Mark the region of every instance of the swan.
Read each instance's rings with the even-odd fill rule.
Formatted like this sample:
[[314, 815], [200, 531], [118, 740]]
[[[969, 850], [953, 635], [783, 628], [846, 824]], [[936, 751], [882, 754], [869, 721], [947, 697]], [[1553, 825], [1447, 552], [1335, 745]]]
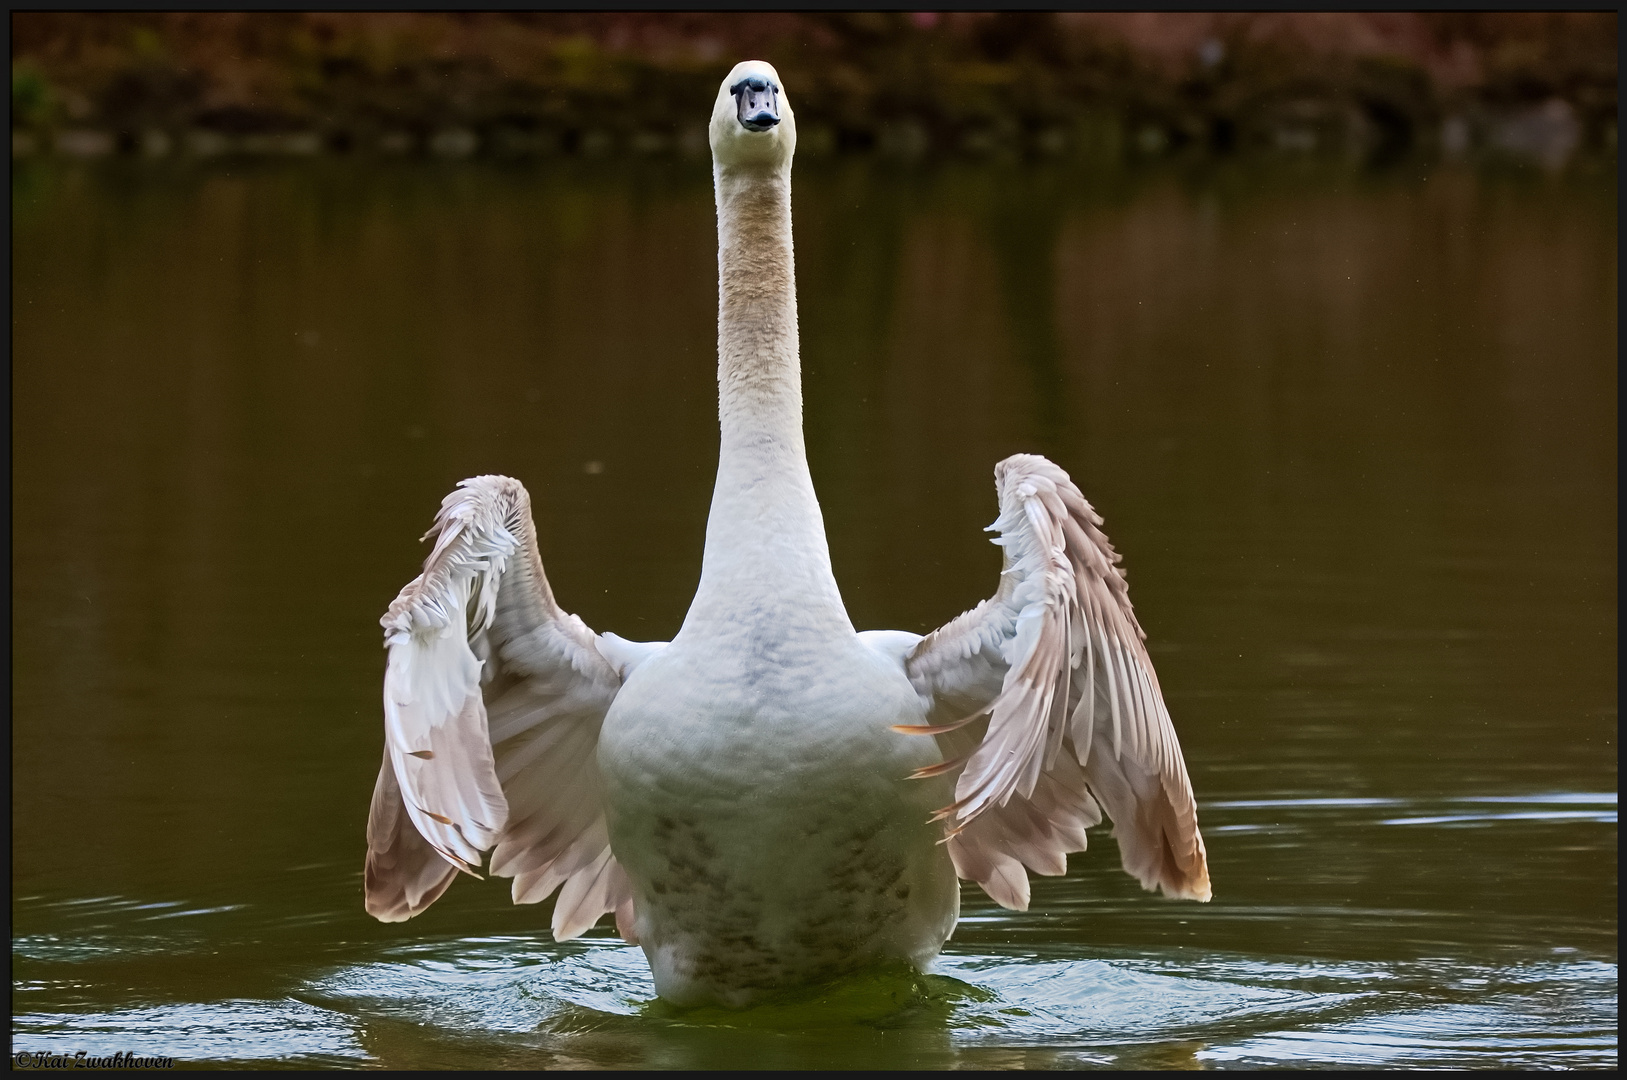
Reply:
[[744, 1006], [769, 993], [890, 961], [926, 968], [957, 925], [960, 879], [975, 881], [1001, 906], [1027, 909], [1030, 872], [1058, 876], [1106, 811], [1128, 872], [1150, 890], [1206, 902], [1211, 891], [1189, 775], [1115, 555], [1095, 511], [1062, 469], [1041, 456], [1013, 455], [995, 467], [1004, 568], [993, 596], [929, 634], [854, 630], [837, 587], [804, 448], [790, 193], [796, 122], [779, 76], [767, 62], [737, 64], [721, 85], [709, 123], [719, 235], [719, 461], [697, 594], [671, 642], [636, 642], [593, 630], [558, 605], [540, 561], [528, 493], [516, 479], [492, 475], [464, 480], [441, 504], [427, 561], [382, 617], [388, 656], [383, 692], [386, 748], [370, 806], [364, 881], [366, 911], [386, 923], [412, 918], [440, 897], [459, 873], [510, 877], [514, 903], [538, 903], [558, 890], [551, 926], [557, 940], [577, 937], [611, 912], [621, 937], [645, 951], [659, 995], [674, 1004]]

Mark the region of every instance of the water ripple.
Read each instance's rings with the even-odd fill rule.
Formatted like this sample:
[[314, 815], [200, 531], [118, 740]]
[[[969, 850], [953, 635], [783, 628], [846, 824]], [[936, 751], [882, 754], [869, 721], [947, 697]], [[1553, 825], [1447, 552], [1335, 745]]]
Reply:
[[20, 1013], [13, 1018], [12, 1052], [86, 1052], [92, 1055], [130, 1054], [172, 1057], [186, 1062], [302, 1059], [362, 1059], [368, 1056], [357, 1040], [354, 1020], [342, 1014], [292, 999], [280, 1001], [231, 1000], [209, 1004], [189, 1003], [84, 1014]]
[[[999, 953], [950, 953], [933, 970], [960, 985], [942, 1021], [941, 1064], [998, 1065], [986, 1053], [1047, 1050], [1072, 1054], [1017, 1063], [1095, 1066], [1169, 1065], [1172, 1046], [1188, 1064], [1596, 1066], [1615, 1063], [1615, 964], [1576, 957], [1500, 965], [1446, 959], [1399, 964], [1264, 960], [1248, 957], [1061, 959]], [[614, 1028], [625, 1044], [635, 1027], [642, 1054], [660, 1056], [661, 1043], [682, 1027], [717, 1026], [717, 1019], [664, 1021], [648, 1010], [655, 991], [639, 949], [596, 943], [561, 946], [526, 938], [485, 938], [416, 946], [387, 962], [355, 965], [312, 984], [311, 993], [337, 1010], [436, 1028], [468, 1042], [518, 1037], [529, 1046], [566, 1054], [586, 1033]], [[878, 1019], [856, 1027], [887, 1027]]]

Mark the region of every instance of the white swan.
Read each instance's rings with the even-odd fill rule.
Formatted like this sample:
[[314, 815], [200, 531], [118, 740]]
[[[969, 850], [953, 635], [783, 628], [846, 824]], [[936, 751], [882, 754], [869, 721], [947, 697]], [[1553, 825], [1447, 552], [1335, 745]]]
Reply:
[[659, 994], [675, 1003], [747, 1003], [765, 992], [890, 959], [926, 966], [952, 932], [960, 909], [957, 876], [977, 881], [997, 903], [1022, 911], [1029, 901], [1028, 871], [1058, 876], [1106, 809], [1129, 874], [1171, 896], [1207, 900], [1211, 893], [1189, 777], [1112, 549], [1093, 510], [1062, 470], [1041, 456], [1016, 455], [995, 467], [1005, 568], [994, 596], [925, 637], [898, 631], [854, 632], [835, 582], [804, 450], [790, 199], [795, 120], [774, 68], [763, 62], [736, 65], [719, 91], [710, 125], [720, 239], [719, 374], [721, 450], [698, 591], [680, 631], [670, 643], [636, 643], [593, 631], [557, 605], [540, 563], [527, 493], [516, 480], [491, 475], [465, 481], [443, 501], [424, 572], [403, 590], [383, 619], [389, 656], [384, 688], [386, 750], [371, 806], [365, 881], [367, 911], [385, 922], [411, 918], [492, 850], [490, 873], [512, 877], [515, 903], [538, 902], [557, 890], [554, 936], [573, 938], [613, 911], [621, 936], [645, 949]]

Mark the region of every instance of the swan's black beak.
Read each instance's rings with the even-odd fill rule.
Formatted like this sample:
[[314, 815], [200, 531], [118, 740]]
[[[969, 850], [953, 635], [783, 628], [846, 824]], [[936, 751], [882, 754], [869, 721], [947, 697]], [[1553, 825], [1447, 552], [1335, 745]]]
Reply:
[[777, 100], [778, 87], [767, 80], [754, 76], [743, 79], [729, 89], [737, 103], [737, 116], [740, 123], [749, 130], [757, 132], [767, 131], [780, 122]]

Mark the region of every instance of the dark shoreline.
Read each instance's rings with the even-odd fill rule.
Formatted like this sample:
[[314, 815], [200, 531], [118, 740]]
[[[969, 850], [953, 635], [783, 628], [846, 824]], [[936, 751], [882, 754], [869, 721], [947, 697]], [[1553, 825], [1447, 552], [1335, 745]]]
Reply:
[[794, 93], [805, 155], [875, 152], [896, 158], [1075, 158], [1102, 161], [1266, 153], [1374, 160], [1426, 154], [1509, 157], [1558, 167], [1576, 155], [1616, 153], [1616, 16], [1610, 12], [1576, 13], [1342, 13], [1255, 15], [852, 15], [18, 14], [13, 15], [12, 118], [14, 156], [42, 152], [76, 157], [364, 154], [513, 158], [634, 155], [704, 156], [706, 141], [695, 103], [709, 101], [730, 56], [758, 55], [773, 59]]

